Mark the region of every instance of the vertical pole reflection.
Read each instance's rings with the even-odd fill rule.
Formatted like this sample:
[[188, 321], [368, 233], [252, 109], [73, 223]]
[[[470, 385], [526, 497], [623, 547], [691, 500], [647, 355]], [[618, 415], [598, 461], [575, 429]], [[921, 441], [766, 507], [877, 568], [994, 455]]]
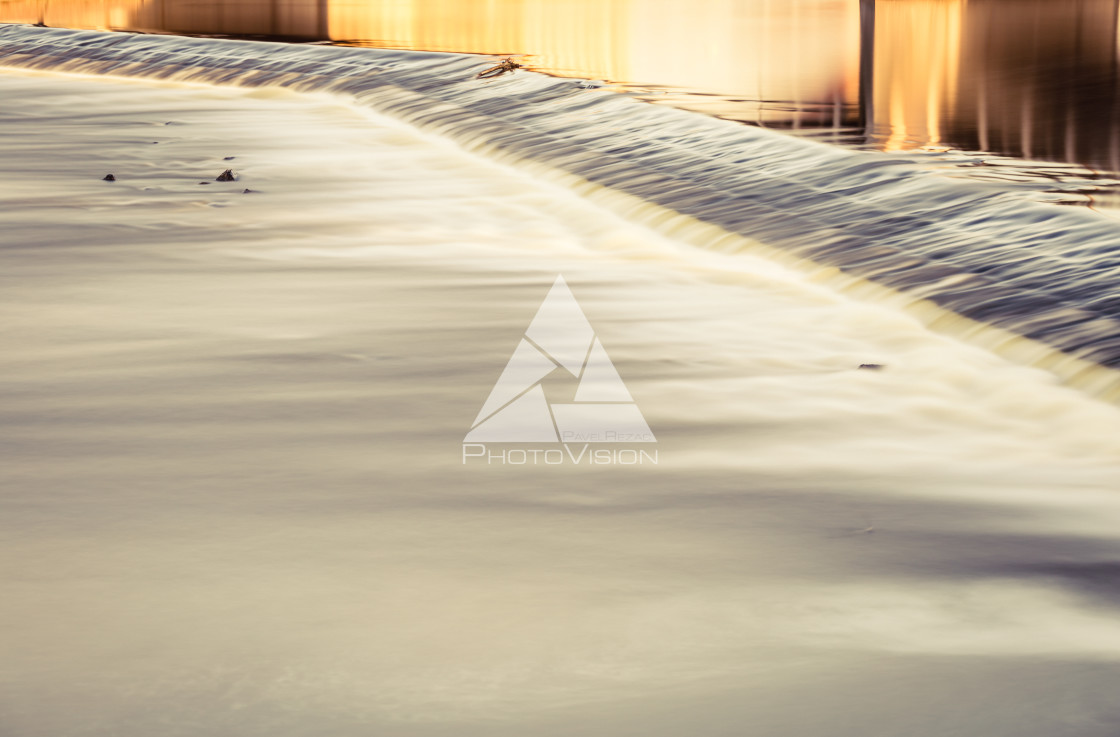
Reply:
[[874, 89], [875, 0], [860, 0], [860, 62], [859, 95], [860, 127], [863, 131], [866, 140], [872, 138]]
[[330, 40], [329, 17], [329, 0], [318, 0], [316, 11], [316, 32], [319, 40]]
[[1120, 0], [1115, 0], [1112, 7], [1112, 18], [1111, 27], [1113, 38], [1112, 44], [1114, 51], [1111, 64], [1109, 84], [1112, 91], [1112, 96], [1109, 125], [1109, 154], [1108, 159], [1110, 171], [1114, 173], [1120, 172], [1120, 142], [1118, 138], [1120, 134]]

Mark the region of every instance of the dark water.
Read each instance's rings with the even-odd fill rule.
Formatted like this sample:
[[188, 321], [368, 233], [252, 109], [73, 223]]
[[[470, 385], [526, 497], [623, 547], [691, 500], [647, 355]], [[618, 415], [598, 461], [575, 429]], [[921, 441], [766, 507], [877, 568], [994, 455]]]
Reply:
[[121, 29], [196, 34], [259, 35], [395, 48], [520, 55], [533, 67], [554, 74], [598, 80], [622, 90], [734, 120], [821, 136], [830, 141], [891, 151], [921, 149], [982, 152], [1020, 159], [1067, 163], [1067, 167], [1030, 167], [985, 159], [967, 164], [999, 167], [983, 174], [1009, 180], [1024, 176], [1054, 183], [1065, 201], [1107, 200], [1112, 187], [1100, 175], [1120, 170], [1120, 98], [1118, 84], [1118, 0], [717, 0], [697, 3], [686, 0], [398, 0], [245, 0], [174, 2], [167, 0], [29, 0], [0, 3], [0, 19], [76, 28]]

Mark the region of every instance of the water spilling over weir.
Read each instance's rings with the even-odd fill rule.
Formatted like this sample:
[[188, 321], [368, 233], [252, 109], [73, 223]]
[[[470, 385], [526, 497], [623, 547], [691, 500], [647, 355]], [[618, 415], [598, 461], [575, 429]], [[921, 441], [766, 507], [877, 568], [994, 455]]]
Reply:
[[148, 78], [215, 85], [270, 86], [337, 94], [455, 140], [467, 148], [564, 183], [616, 211], [700, 247], [726, 251], [751, 250], [798, 265], [845, 291], [894, 303], [940, 331], [962, 337], [1018, 361], [1047, 368], [1074, 385], [1113, 401], [1120, 396], [1120, 300], [1114, 291], [1120, 274], [1120, 226], [1092, 212], [1041, 205], [991, 184], [947, 180], [897, 160], [848, 151], [674, 109], [644, 104], [574, 82], [521, 71], [491, 80], [475, 79], [490, 60], [468, 55], [310, 46], [1, 26], [0, 65], [62, 72]]
[[[5, 737], [84, 736], [568, 737], [573, 734], [830, 735], [1117, 736], [1120, 671], [1120, 409], [966, 342], [935, 334], [882, 298], [993, 340], [999, 329], [804, 258], [802, 274], [777, 262], [831, 222], [856, 251], [907, 246], [902, 228], [857, 221], [857, 213], [938, 214], [929, 193], [959, 193], [959, 212], [925, 228], [968, 245], [967, 215], [1020, 206], [1025, 187], [954, 182], [895, 162], [905, 155], [864, 157], [640, 104], [519, 70], [487, 82], [474, 77], [494, 59], [28, 30], [0, 42], [12, 59], [0, 74], [0, 327], [0, 652], [0, 731]], [[468, 443], [474, 420], [502, 386], [511, 354], [541, 337], [537, 319], [561, 274], [620, 382], [553, 369], [525, 392], [548, 414], [624, 389], [657, 442], [518, 442]], [[739, 233], [679, 213], [720, 198], [744, 217]], [[1043, 359], [1064, 354], [1005, 332], [1006, 348], [1037, 348]]]

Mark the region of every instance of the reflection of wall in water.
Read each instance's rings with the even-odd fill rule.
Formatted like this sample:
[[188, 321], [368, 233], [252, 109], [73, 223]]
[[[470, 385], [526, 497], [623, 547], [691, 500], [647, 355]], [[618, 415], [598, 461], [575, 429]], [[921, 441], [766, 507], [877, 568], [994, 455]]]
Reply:
[[876, 3], [875, 16], [874, 49], [873, 136], [883, 140], [888, 151], [903, 148], [914, 142], [941, 142], [945, 108], [956, 96], [962, 15], [965, 0], [880, 0]]
[[[859, 0], [826, 0], [811, 3], [764, 0], [710, 0], [706, 2], [679, 2], [675, 0], [634, 0], [629, 28], [630, 66], [626, 79], [715, 93], [727, 97], [760, 102], [751, 110], [736, 110], [713, 100], [710, 111], [724, 116], [766, 124], [792, 125], [839, 125], [855, 122], [859, 79]], [[850, 112], [851, 120], [842, 119]]]
[[630, 0], [570, 0], [560, 3], [549, 0], [398, 0], [394, 2], [369, 2], [365, 0], [332, 0], [330, 4], [330, 37], [340, 41], [370, 41], [389, 46], [489, 54], [532, 54], [534, 65], [573, 76], [619, 79], [626, 78], [626, 26]]
[[110, 30], [166, 31], [178, 33], [245, 35], [264, 35], [309, 39], [326, 37], [326, 0], [0, 0], [0, 21], [31, 23], [41, 22], [53, 27]]
[[131, 29], [133, 17], [145, 7], [151, 0], [120, 0], [106, 1], [88, 0], [83, 2], [72, 0], [0, 0], [0, 20], [16, 23], [44, 23], [51, 26], [90, 29]]
[[562, 75], [666, 87], [691, 92], [679, 103], [715, 114], [772, 125], [854, 125], [858, 91], [859, 37], [859, 0], [493, 0], [14, 0], [0, 0], [0, 19], [28, 22], [43, 20], [50, 26], [100, 29], [155, 30], [201, 34], [266, 35], [370, 42], [375, 45], [492, 54], [527, 54], [538, 68]]
[[152, 15], [158, 14], [158, 27], [171, 32], [204, 34], [219, 33], [234, 35], [262, 35], [318, 39], [326, 37], [327, 0], [242, 0], [219, 2], [212, 0], [150, 0]]
[[746, 118], [797, 122], [805, 107], [856, 104], [858, 79], [858, 0], [824, 0], [784, 2], [765, 0], [579, 0], [400, 0], [396, 2], [367, 2], [363, 0], [331, 0], [330, 33], [334, 40], [370, 40], [394, 46], [494, 54], [531, 54], [535, 65], [559, 74], [670, 87], [722, 96], [720, 100], [711, 100], [712, 112], [728, 114], [727, 98], [772, 101]]
[[1024, 156], [1077, 162], [1120, 170], [1115, 135], [1117, 119], [1117, 0], [1063, 0], [1059, 3], [1042, 0], [972, 0], [968, 7], [966, 34], [961, 52], [962, 67], [975, 70], [970, 78], [962, 79], [960, 98], [951, 125], [967, 144], [983, 150], [1007, 151]]
[[1117, 113], [1117, 0], [879, 0], [876, 13], [874, 135], [893, 149], [930, 142], [1032, 158], [1072, 161], [1103, 168], [1120, 169], [1120, 150], [1116, 138], [1120, 117]]

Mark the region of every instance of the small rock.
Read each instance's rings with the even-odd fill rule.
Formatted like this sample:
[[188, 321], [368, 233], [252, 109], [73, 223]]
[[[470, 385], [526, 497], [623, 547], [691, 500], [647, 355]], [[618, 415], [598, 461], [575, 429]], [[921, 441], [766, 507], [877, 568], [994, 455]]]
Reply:
[[110, 173], [110, 174], [105, 175], [102, 180], [105, 181], [116, 181], [116, 179], [114, 175]]
[[232, 156], [228, 156], [223, 158], [223, 160], [228, 161], [233, 160], [237, 157]]
[[211, 183], [208, 181], [201, 181], [197, 184], [202, 185], [208, 185]]
[[859, 369], [878, 370], [884, 368], [884, 366], [880, 364], [868, 363], [859, 365]]
[[243, 194], [257, 193], [255, 192], [257, 191], [248, 188], [247, 188], [243, 190]]
[[235, 181], [235, 177], [231, 169], [227, 169], [221, 174], [217, 177], [215, 181], [226, 182]]

